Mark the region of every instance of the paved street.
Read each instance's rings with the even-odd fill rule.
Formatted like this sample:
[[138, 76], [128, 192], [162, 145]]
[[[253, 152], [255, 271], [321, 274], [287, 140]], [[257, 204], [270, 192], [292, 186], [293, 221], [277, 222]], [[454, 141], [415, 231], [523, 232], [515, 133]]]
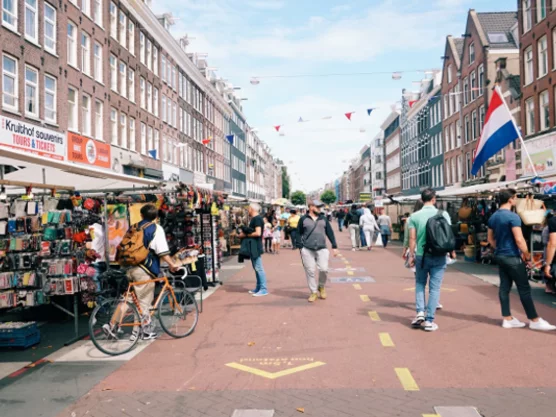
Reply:
[[[537, 333], [527, 329], [505, 330], [500, 327], [497, 287], [450, 267], [440, 299], [445, 308], [438, 315], [439, 332], [432, 333], [411, 329], [408, 325], [413, 315], [414, 284], [412, 273], [404, 268], [396, 250], [377, 248], [370, 252], [349, 252], [345, 233], [339, 237], [342, 257], [331, 260], [331, 278], [347, 278], [343, 282], [329, 284], [329, 298], [311, 305], [306, 301], [307, 291], [298, 252], [284, 249], [279, 256], [265, 256], [264, 263], [269, 276], [271, 295], [265, 298], [251, 298], [246, 291], [253, 286], [254, 275], [249, 265], [238, 272], [206, 302], [199, 326], [191, 337], [180, 340], [162, 339], [152, 344], [97, 384], [91, 391], [60, 413], [59, 417], [104, 416], [194, 416], [229, 417], [238, 409], [274, 410], [276, 416], [308, 415], [313, 416], [389, 416], [420, 417], [424, 415], [457, 416], [451, 406], [467, 407], [459, 412], [478, 410], [483, 417], [553, 416], [556, 405], [556, 383], [550, 362], [556, 333]], [[539, 313], [550, 321], [556, 321], [556, 309], [538, 304]], [[512, 300], [515, 316], [525, 320], [518, 298], [514, 295]], [[352, 283], [356, 278], [371, 278], [372, 282]], [[44, 366], [56, 367], [56, 362]]]

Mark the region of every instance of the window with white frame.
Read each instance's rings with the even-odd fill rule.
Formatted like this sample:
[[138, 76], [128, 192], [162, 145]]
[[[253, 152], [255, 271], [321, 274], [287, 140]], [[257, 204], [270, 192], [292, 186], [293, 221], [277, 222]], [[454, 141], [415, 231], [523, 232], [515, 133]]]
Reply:
[[176, 92], [177, 90], [177, 74], [176, 67], [174, 66], [172, 66], [172, 87]]
[[116, 92], [118, 92], [117, 79], [118, 75], [117, 64], [117, 59], [115, 55], [111, 54], [110, 55], [110, 85], [112, 90]]
[[157, 88], [155, 87], [153, 90], [153, 112], [154, 116], [158, 117], [159, 113], [159, 92]]
[[146, 65], [149, 70], [152, 70], [152, 44], [149, 38], [146, 41], [146, 55], [145, 59], [146, 61]]
[[534, 71], [533, 54], [533, 50], [532, 46], [530, 46], [525, 50], [524, 57], [525, 55], [524, 73], [525, 71], [524, 78], [524, 85], [528, 85], [532, 83], [534, 79]]
[[474, 140], [478, 139], [477, 128], [477, 112], [473, 110], [471, 120], [472, 139], [473, 140]]
[[152, 154], [151, 156], [150, 151], [154, 150], [153, 145], [153, 129], [151, 126], [147, 126], [147, 150], [152, 159]]
[[67, 54], [68, 64], [73, 65], [71, 66], [77, 67], [77, 27], [73, 22], [69, 21], [67, 27]]
[[121, 9], [119, 12], [119, 41], [123, 48], [127, 49], [127, 39], [126, 37], [127, 33], [127, 29], [126, 18], [125, 14]]
[[154, 150], [156, 151], [156, 155], [157, 159], [160, 159], [159, 150], [160, 144], [159, 146], [160, 136], [159, 131], [155, 129], [154, 132]]
[[141, 108], [146, 109], [146, 88], [145, 84], [146, 82], [144, 78], [142, 77], [140, 77], [140, 100]]
[[118, 12], [116, 4], [112, 1], [111, 0], [109, 9], [110, 15], [110, 36], [114, 38], [115, 39], [117, 39], [117, 14]]
[[89, 35], [82, 31], [81, 42], [81, 71], [87, 75], [91, 75], [91, 67], [90, 63], [91, 57], [91, 40]]
[[146, 124], [142, 122], [141, 123], [140, 131], [141, 139], [140, 137], [141, 143], [141, 154], [146, 155], [147, 153], [146, 131]]
[[49, 75], [45, 75], [44, 81], [45, 89], [44, 95], [45, 111], [45, 121], [52, 123], [57, 123], [57, 88], [56, 90], [57, 83], [57, 79]]
[[56, 9], [46, 2], [44, 4], [44, 47], [46, 51], [56, 54], [57, 27], [56, 20]]
[[25, 65], [25, 114], [29, 116], [38, 117], [39, 115], [39, 75], [38, 70], [30, 66]]
[[147, 89], [146, 93], [147, 95], [146, 99], [147, 109], [148, 112], [152, 113], [152, 85], [149, 81], [147, 84]]
[[128, 38], [129, 44], [129, 52], [133, 55], [135, 55], [135, 24], [129, 18], [128, 20], [128, 32], [129, 40]]
[[127, 148], [127, 117], [124, 113], [120, 113], [120, 124], [119, 128], [120, 128], [119, 136], [120, 142], [120, 146], [123, 148]]
[[91, 7], [90, 0], [81, 0], [81, 9], [84, 14], [90, 17], [91, 15]]
[[470, 65], [474, 63], [475, 61], [475, 48], [474, 43], [471, 43], [469, 46], [469, 63]]
[[483, 91], [485, 83], [484, 76], [484, 64], [481, 64], [478, 69], [478, 77], [477, 90], [476, 97], [479, 97], [483, 95]]
[[464, 98], [464, 106], [466, 106], [469, 102], [469, 82], [467, 76], [464, 80], [464, 90], [463, 94]]
[[447, 82], [450, 83], [452, 82], [452, 66], [450, 63], [447, 68]]
[[93, 17], [94, 21], [98, 26], [103, 27], [103, 17], [102, 8], [103, 10], [102, 0], [93, 0]]
[[12, 30], [17, 32], [18, 28], [18, 0], [3, 0], [2, 5], [2, 24]]
[[167, 120], [168, 124], [173, 125], [172, 118], [172, 102], [170, 98], [171, 97], [167, 97]]
[[173, 127], [177, 127], [177, 106], [175, 102], [172, 102], [172, 125]]
[[485, 118], [485, 107], [483, 106], [482, 105], [479, 109], [479, 135], [481, 135], [483, 130]]
[[111, 142], [112, 144], [117, 146], [118, 144], [118, 120], [117, 111], [113, 106], [110, 110], [110, 120]]
[[8, 55], [3, 55], [2, 60], [2, 92], [3, 100], [2, 98], [3, 107], [12, 110], [17, 111], [19, 106], [18, 67], [18, 60]]
[[139, 56], [141, 64], [145, 64], [145, 37], [144, 33], [140, 31], [139, 33], [140, 51], [139, 53], [140, 57]]
[[471, 74], [470, 78], [471, 92], [471, 101], [475, 100], [478, 96], [477, 93], [476, 74], [474, 70]]
[[532, 18], [531, 1], [533, 0], [523, 0], [522, 2], [523, 24], [523, 31], [524, 33], [529, 31], [532, 27]]
[[119, 65], [120, 85], [120, 93], [123, 97], [127, 97], [127, 66], [124, 61], [120, 61]]
[[447, 95], [445, 95], [444, 98], [444, 109], [445, 119], [449, 117], [450, 116], [449, 105], [449, 99]]
[[550, 128], [550, 119], [549, 98], [549, 94], [548, 90], [543, 90], [539, 95], [539, 99], [540, 121], [540, 131], [546, 130]]
[[544, 19], [546, 18], [547, 13], [547, 9], [546, 0], [537, 0], [537, 22], [539, 22]]
[[161, 79], [166, 82], [167, 81], [166, 74], [166, 58], [164, 54], [162, 54], [161, 57]]
[[535, 99], [531, 98], [527, 100], [526, 100], [525, 104], [526, 118], [526, 134], [529, 135], [535, 133], [535, 107], [534, 100]]
[[163, 122], [165, 122], [167, 121], [166, 110], [167, 110], [166, 103], [166, 97], [163, 93], [162, 96], [162, 100], [161, 107], [162, 113], [161, 117]]
[[34, 42], [38, 44], [38, 14], [37, 12], [38, 0], [25, 0], [24, 7], [24, 18], [25, 26], [24, 30], [25, 38]]
[[155, 76], [158, 76], [159, 72], [158, 52], [158, 48], [157, 47], [153, 45], [152, 49], [153, 61], [153, 72]]
[[91, 97], [86, 94], [82, 95], [81, 108], [81, 125], [82, 123], [81, 133], [86, 136], [92, 136], [91, 127], [91, 120], [92, 116], [91, 109]]
[[[555, 27], [552, 31], [553, 49], [553, 51], [556, 51], [556, 29]], [[554, 54], [553, 59], [553, 69], [556, 69], [556, 54]], [[556, 0], [555, 0], [553, 2], [556, 6]]]
[[96, 99], [95, 104], [95, 135], [96, 139], [101, 140], [103, 140], [103, 128], [104, 130], [103, 121], [103, 105], [102, 101]]
[[128, 69], [128, 86], [129, 90], [128, 93], [128, 97], [131, 102], [135, 102], [135, 72], [130, 66]]
[[471, 129], [470, 124], [469, 115], [466, 115], [464, 119], [464, 131], [465, 143], [469, 143], [471, 140]]
[[456, 124], [456, 147], [461, 147], [462, 143], [461, 121], [457, 119]]
[[545, 76], [548, 72], [548, 58], [547, 39], [546, 35], [541, 38], [537, 41], [538, 53], [538, 78]]
[[68, 130], [78, 131], [78, 94], [76, 89], [69, 87], [68, 90]]
[[95, 41], [93, 50], [94, 50], [93, 72], [93, 76], [98, 82], [103, 83], [103, 48], [100, 43]]
[[453, 122], [450, 126], [450, 141], [451, 149], [455, 149], [456, 145], [455, 125]]
[[136, 134], [135, 127], [136, 123], [135, 119], [130, 117], [129, 120], [129, 150], [134, 151], [136, 150]]

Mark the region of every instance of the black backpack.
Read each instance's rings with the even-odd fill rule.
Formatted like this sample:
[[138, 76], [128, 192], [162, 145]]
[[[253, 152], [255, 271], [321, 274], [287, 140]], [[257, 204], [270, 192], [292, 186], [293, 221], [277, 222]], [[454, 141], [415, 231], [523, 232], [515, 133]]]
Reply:
[[426, 226], [426, 241], [424, 249], [424, 254], [434, 256], [442, 256], [450, 253], [455, 250], [456, 242], [452, 227], [443, 215], [443, 212], [439, 210], [437, 214], [428, 220]]

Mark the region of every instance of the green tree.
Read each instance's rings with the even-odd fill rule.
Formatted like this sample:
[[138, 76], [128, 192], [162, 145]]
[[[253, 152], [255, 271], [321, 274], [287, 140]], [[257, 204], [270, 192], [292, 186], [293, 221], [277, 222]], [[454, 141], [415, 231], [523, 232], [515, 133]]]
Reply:
[[291, 195], [291, 200], [292, 204], [296, 205], [305, 205], [306, 203], [306, 196], [304, 192], [299, 190], [294, 192]]
[[326, 190], [321, 194], [320, 199], [322, 202], [328, 205], [329, 205], [335, 202], [337, 198], [336, 197], [335, 193], [331, 190]]
[[290, 179], [287, 170], [286, 166], [282, 167], [282, 197], [288, 199], [289, 199], [290, 195]]

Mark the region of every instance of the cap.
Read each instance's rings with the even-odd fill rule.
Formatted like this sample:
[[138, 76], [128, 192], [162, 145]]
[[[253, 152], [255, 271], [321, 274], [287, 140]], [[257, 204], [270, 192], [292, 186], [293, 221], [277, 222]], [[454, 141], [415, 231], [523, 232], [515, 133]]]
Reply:
[[325, 204], [319, 200], [317, 198], [316, 200], [312, 200], [309, 202], [309, 206], [323, 207]]

